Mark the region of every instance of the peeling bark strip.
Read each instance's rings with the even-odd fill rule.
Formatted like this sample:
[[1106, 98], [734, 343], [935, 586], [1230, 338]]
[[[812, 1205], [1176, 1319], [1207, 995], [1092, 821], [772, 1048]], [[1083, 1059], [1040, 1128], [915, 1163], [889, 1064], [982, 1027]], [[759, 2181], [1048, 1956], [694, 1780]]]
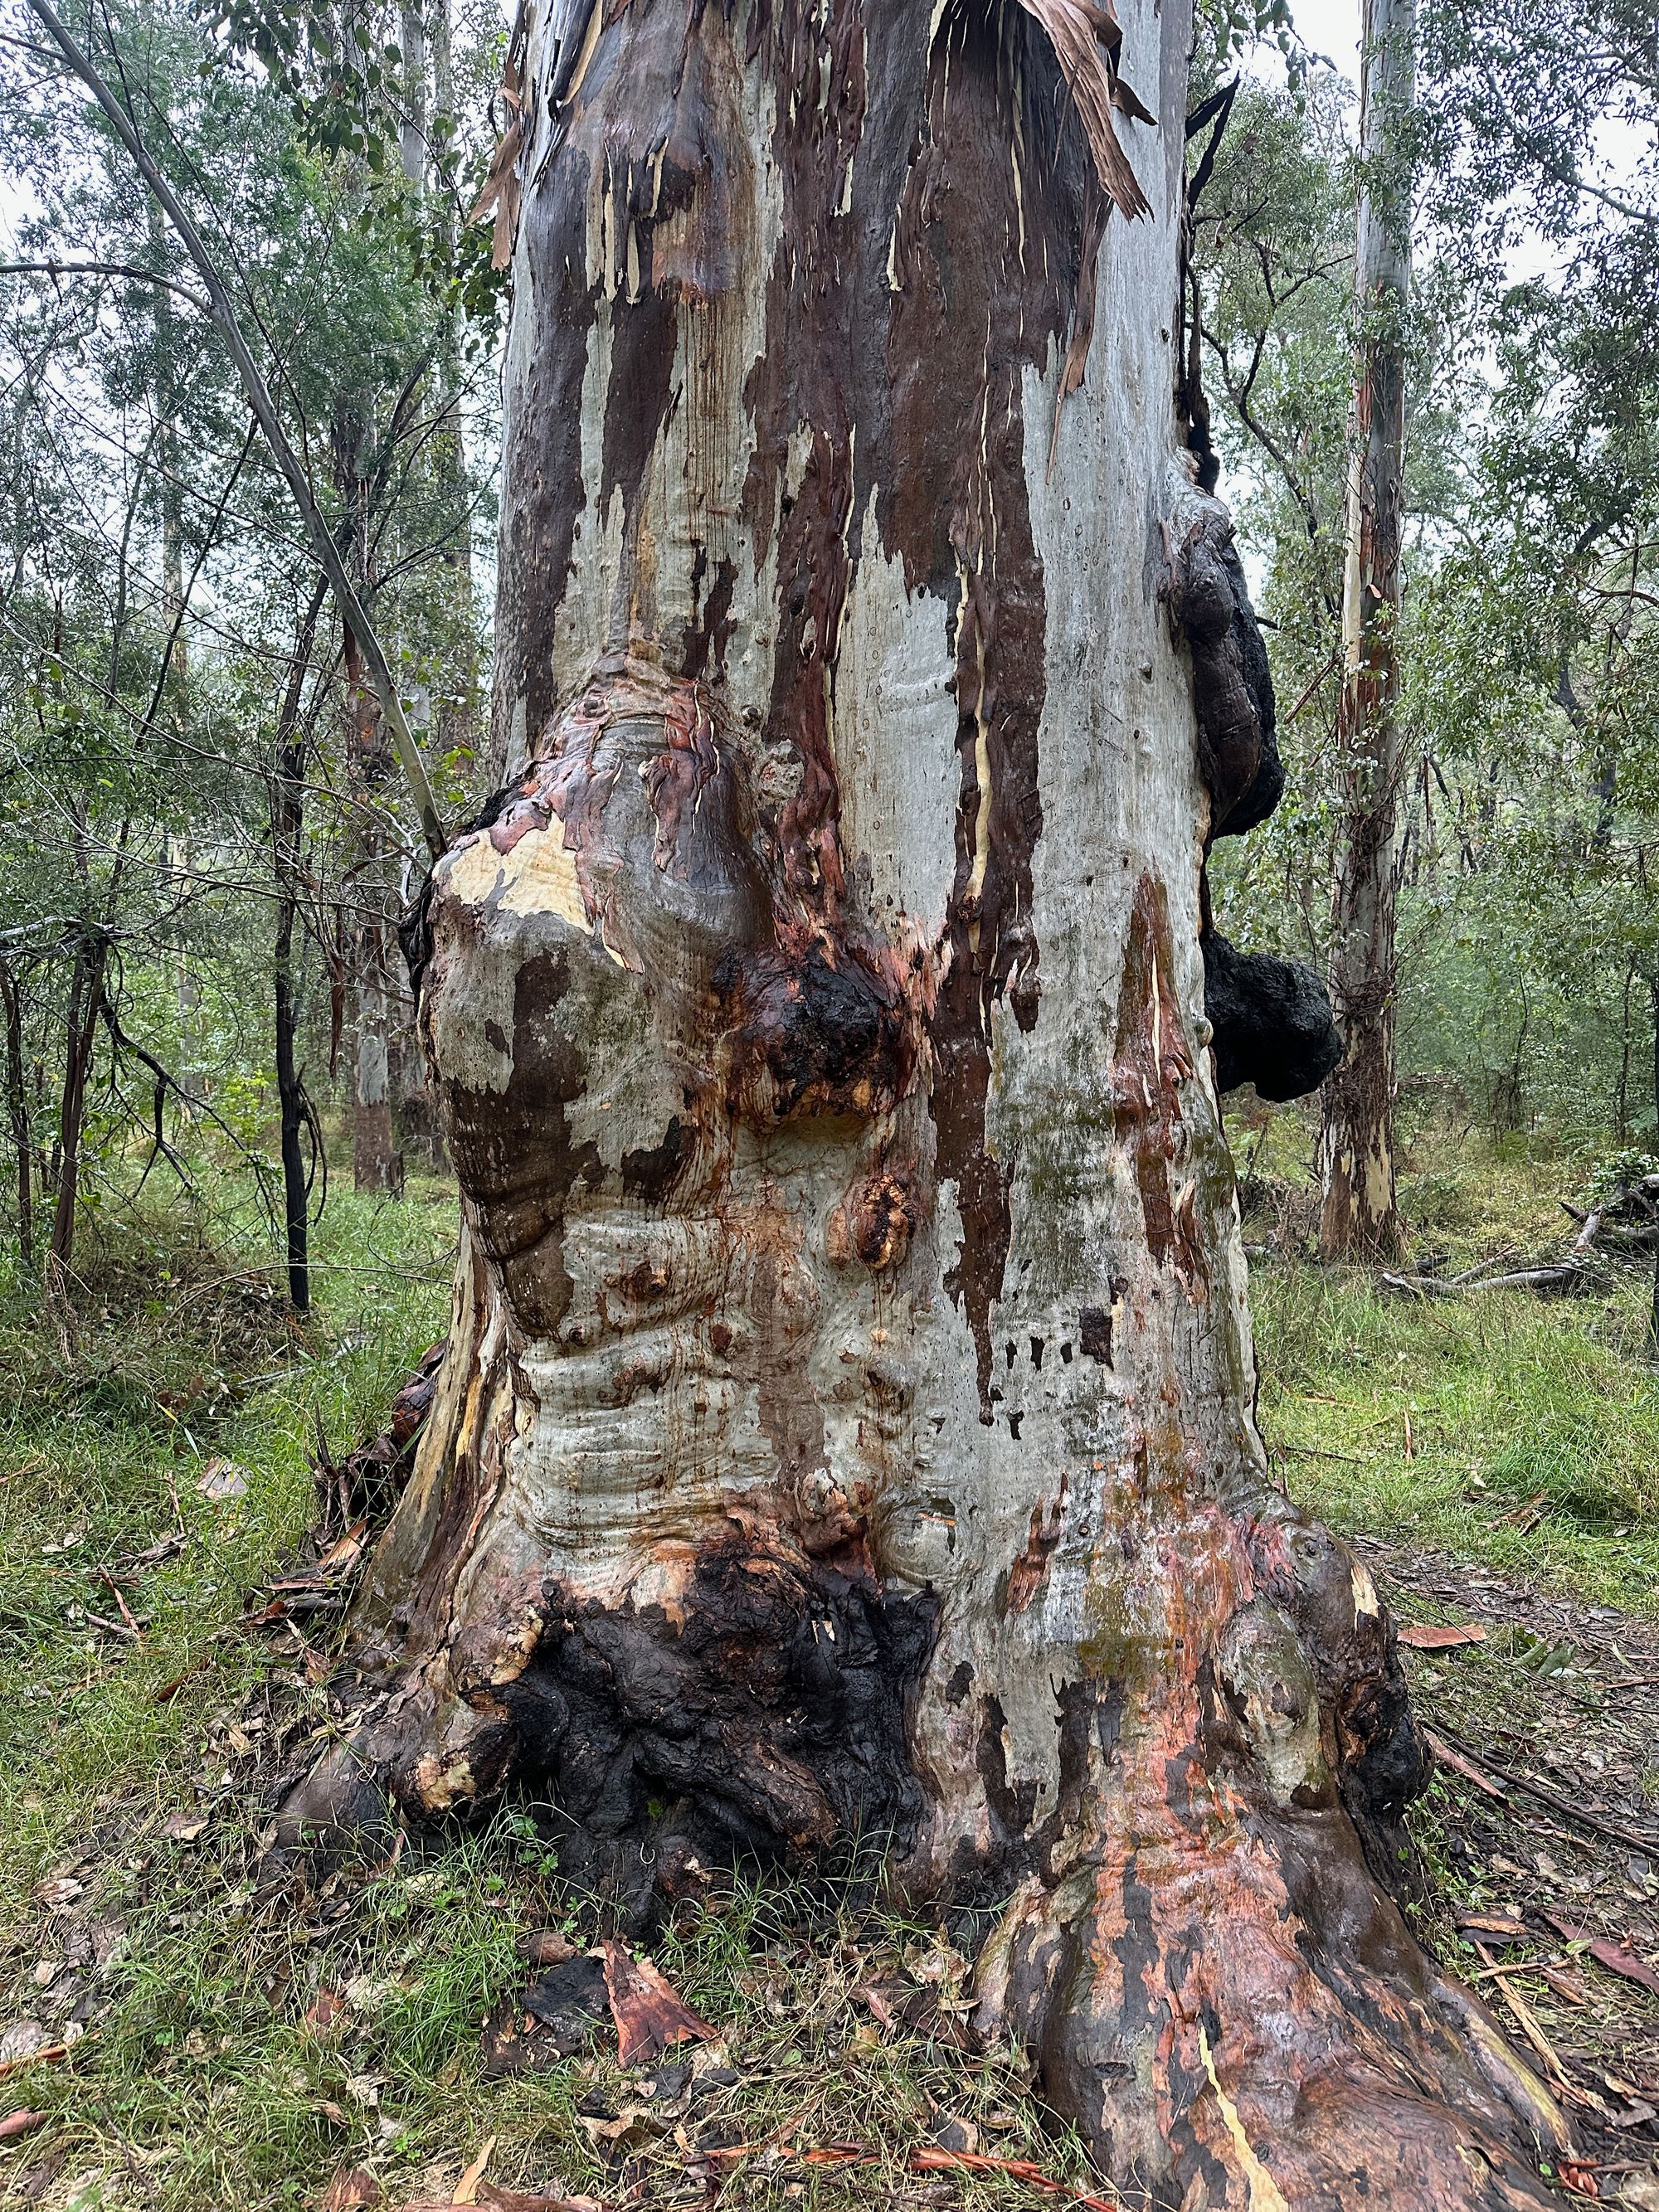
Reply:
[[[1232, 1182], [1202, 1036], [1206, 841], [1267, 802], [1272, 709], [1224, 518], [1196, 497], [1169, 396], [1189, 21], [1180, 1], [1008, 0], [732, 0], [729, 8], [550, 0], [525, 40], [503, 512], [495, 797], [441, 862], [409, 935], [425, 1040], [464, 1190], [453, 1335], [413, 1472], [352, 1621], [354, 1728], [286, 1809], [287, 1831], [459, 1814], [522, 1786], [556, 1808], [562, 1856], [630, 1931], [737, 1856], [797, 1862], [880, 1836], [896, 1894], [1009, 1898], [977, 1968], [978, 2032], [1022, 2039], [1119, 2190], [1158, 2209], [1540, 2205], [1525, 2158], [1560, 2120], [1474, 2000], [1434, 1977], [1394, 1905], [1401, 1813], [1425, 1775], [1383, 1609], [1355, 1563], [1273, 1492], [1249, 1415], [1252, 1361]], [[1218, 1079], [1309, 1052], [1216, 1020]]]

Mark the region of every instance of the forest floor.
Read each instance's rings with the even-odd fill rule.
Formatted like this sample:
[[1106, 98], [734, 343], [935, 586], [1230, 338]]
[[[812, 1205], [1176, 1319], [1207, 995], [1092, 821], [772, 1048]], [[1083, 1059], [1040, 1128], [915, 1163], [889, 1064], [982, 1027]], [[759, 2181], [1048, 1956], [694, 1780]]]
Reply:
[[[1081, 2148], [1043, 2115], [1018, 2057], [960, 2049], [967, 1932], [879, 1916], [853, 1869], [797, 1891], [740, 1888], [676, 1920], [653, 1955], [714, 2035], [623, 2072], [613, 2038], [560, 2010], [526, 2036], [525, 1985], [586, 1928], [529, 1807], [380, 1866], [344, 1867], [303, 1900], [260, 1887], [270, 1786], [325, 1731], [326, 1611], [246, 1625], [306, 1539], [319, 1424], [334, 1451], [379, 1430], [396, 1388], [447, 1321], [453, 1200], [435, 1182], [400, 1205], [336, 1199], [322, 1227], [319, 1311], [302, 1335], [285, 1316], [270, 1273], [227, 1263], [225, 1224], [209, 1240], [178, 1214], [121, 1228], [119, 1267], [98, 1262], [57, 1321], [0, 1298], [0, 2198], [69, 2212], [301, 2207], [489, 2200], [491, 2185], [648, 2207], [832, 2208], [1056, 2206], [1091, 2186]], [[1648, 1283], [1634, 1274], [1571, 1302], [1498, 1291], [1430, 1305], [1381, 1291], [1371, 1275], [1309, 1265], [1304, 1124], [1288, 1113], [1241, 1129], [1267, 1443], [1292, 1492], [1359, 1544], [1405, 1629], [1419, 1708], [1444, 1748], [1415, 1826], [1428, 1877], [1417, 1918], [1425, 1942], [1482, 1991], [1564, 2090], [1591, 2164], [1571, 2178], [1607, 2201], [1659, 2207], [1659, 1377], [1644, 1357]], [[1416, 1255], [1443, 1269], [1485, 1253], [1559, 1246], [1578, 1174], [1559, 1162], [1445, 1141], [1404, 1188]]]

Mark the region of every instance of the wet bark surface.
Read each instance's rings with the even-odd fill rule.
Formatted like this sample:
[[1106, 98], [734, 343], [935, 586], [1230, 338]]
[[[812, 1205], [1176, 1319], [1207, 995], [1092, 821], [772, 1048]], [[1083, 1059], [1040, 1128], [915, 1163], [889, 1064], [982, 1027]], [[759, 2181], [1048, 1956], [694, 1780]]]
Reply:
[[903, 0], [677, 13], [641, 0], [617, 15], [556, 9], [526, 48], [505, 487], [496, 794], [443, 861], [406, 935], [464, 1209], [452, 1337], [416, 1467], [356, 1613], [349, 1693], [358, 1729], [289, 1803], [287, 1830], [465, 1814], [520, 1784], [553, 1799], [569, 1852], [627, 1926], [723, 1856], [799, 1866], [878, 1836], [893, 1889], [918, 1900], [1007, 1899], [980, 1962], [978, 2031], [1024, 2039], [1113, 2179], [1161, 2207], [1402, 2201], [1508, 2206], [1540, 2201], [1524, 2156], [1557, 2122], [1476, 2003], [1430, 1972], [1396, 1907], [1401, 1815], [1426, 1768], [1370, 1577], [1273, 1490], [1251, 1416], [1252, 1352], [1200, 944], [1207, 839], [1272, 802], [1271, 693], [1225, 525], [1181, 456], [1170, 338], [1188, 26], [1176, 7], [1090, 27], [1049, 6], [918, 10]]

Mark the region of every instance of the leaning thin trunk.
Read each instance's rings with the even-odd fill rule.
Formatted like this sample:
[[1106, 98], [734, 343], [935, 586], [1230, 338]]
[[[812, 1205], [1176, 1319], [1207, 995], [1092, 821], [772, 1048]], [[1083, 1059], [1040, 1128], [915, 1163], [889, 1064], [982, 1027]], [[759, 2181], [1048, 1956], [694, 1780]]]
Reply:
[[21, 998], [10, 965], [0, 963], [0, 1000], [3, 1000], [6, 1049], [5, 1079], [8, 1113], [16, 1158], [17, 1215], [20, 1258], [26, 1272], [33, 1268], [33, 1133], [26, 1091]]
[[296, 1058], [299, 975], [294, 945], [301, 881], [301, 863], [304, 820], [304, 736], [300, 706], [325, 586], [319, 580], [303, 618], [277, 718], [272, 796], [272, 859], [277, 893], [273, 958], [274, 1050], [278, 1088], [286, 1260], [291, 1304], [301, 1315], [309, 1310], [308, 1218], [309, 1191], [303, 1144], [308, 1133], [315, 1142], [315, 1123]]
[[280, 1109], [280, 1151], [283, 1188], [286, 1263], [291, 1304], [296, 1313], [307, 1314], [310, 1303], [308, 1255], [308, 1191], [302, 1145], [307, 1127], [303, 1085], [297, 1070], [295, 1048], [295, 1000], [292, 952], [295, 901], [286, 888], [279, 895], [274, 981], [275, 1054]]
[[60, 1109], [58, 1146], [58, 1175], [50, 1253], [54, 1277], [68, 1268], [73, 1252], [87, 1087], [100, 1007], [106, 951], [103, 939], [83, 942], [75, 956], [65, 1028], [65, 1073]]
[[1321, 1248], [1327, 1258], [1395, 1257], [1401, 1244], [1393, 1151], [1398, 804], [1406, 758], [1397, 708], [1405, 411], [1406, 321], [1409, 288], [1410, 184], [1405, 149], [1413, 95], [1414, 0], [1364, 0], [1360, 140], [1364, 169], [1358, 213], [1356, 301], [1361, 326], [1356, 407], [1357, 449], [1351, 474], [1343, 610], [1345, 667], [1336, 732], [1345, 816], [1334, 902], [1330, 993], [1345, 1045], [1343, 1060], [1325, 1086], [1320, 1150], [1322, 1194]]
[[1224, 516], [1193, 484], [1175, 416], [1171, 340], [1190, 15], [1177, 0], [1123, 0], [1121, 62], [1106, 10], [896, 0], [735, 0], [732, 6], [529, 10], [502, 506], [495, 799], [443, 860], [408, 934], [464, 1204], [450, 1345], [415, 1470], [352, 1626], [359, 1725], [285, 1807], [284, 1830], [454, 1814], [519, 1785], [556, 1808], [561, 1864], [634, 1926], [741, 1857], [802, 1863], [860, 1839], [914, 1905], [997, 1900], [972, 2027], [992, 2045], [1019, 2041], [1130, 2202], [1158, 2207], [1543, 2206], [1522, 2153], [1561, 2134], [1551, 2101], [1478, 2005], [1423, 1957], [1395, 1903], [1403, 1806], [1426, 1773], [1387, 1617], [1366, 1571], [1274, 1488], [1251, 1414], [1253, 1362], [1235, 1194], [1209, 1048], [1271, 1002], [1323, 1036], [1294, 973], [1221, 952], [1206, 1016], [1199, 880], [1208, 828], [1267, 809], [1266, 668]]

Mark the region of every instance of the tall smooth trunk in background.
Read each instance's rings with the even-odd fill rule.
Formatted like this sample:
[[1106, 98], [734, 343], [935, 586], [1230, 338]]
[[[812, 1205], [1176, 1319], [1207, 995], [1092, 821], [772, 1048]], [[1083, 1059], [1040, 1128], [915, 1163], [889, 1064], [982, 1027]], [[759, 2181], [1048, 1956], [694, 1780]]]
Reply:
[[352, 791], [359, 803], [354, 820], [357, 847], [351, 874], [351, 896], [356, 909], [349, 932], [355, 1030], [353, 1057], [353, 1160], [356, 1188], [401, 1194], [404, 1176], [392, 1110], [392, 1049], [394, 993], [389, 963], [396, 957], [391, 928], [382, 917], [392, 899], [396, 866], [378, 810], [390, 765], [373, 697], [363, 680], [362, 658], [358, 642], [348, 628], [344, 635]]
[[1364, 0], [1362, 30], [1360, 146], [1362, 167], [1358, 223], [1356, 289], [1359, 356], [1343, 599], [1344, 672], [1336, 733], [1344, 808], [1334, 905], [1329, 991], [1345, 1046], [1343, 1060], [1325, 1085], [1319, 1155], [1322, 1194], [1321, 1249], [1328, 1258], [1394, 1258], [1400, 1249], [1393, 1142], [1399, 800], [1407, 763], [1397, 710], [1411, 205], [1408, 142], [1414, 76], [1414, 0]]
[[1395, 1905], [1402, 1806], [1425, 1773], [1386, 1615], [1365, 1571], [1276, 1490], [1255, 1428], [1245, 1273], [1205, 1014], [1200, 878], [1207, 830], [1258, 777], [1265, 736], [1242, 672], [1260, 652], [1222, 513], [1194, 489], [1175, 422], [1176, 260], [1189, 21], [1179, 0], [1129, 0], [1121, 37], [1102, 11], [861, 0], [738, 0], [729, 9], [555, 0], [512, 58], [524, 118], [496, 173], [516, 228], [500, 568], [495, 799], [440, 864], [409, 939], [464, 1203], [451, 1341], [415, 1469], [354, 1621], [357, 1729], [287, 1804], [283, 1832], [455, 1814], [520, 1784], [558, 1807], [560, 1863], [633, 1929], [738, 1856], [795, 1864], [863, 1839], [903, 1896], [986, 1904], [975, 2031], [1022, 2042], [1130, 2200], [1167, 2208], [1542, 2205], [1518, 2150], [1559, 2130], [1551, 2102], [1478, 2005], [1423, 1958]]

